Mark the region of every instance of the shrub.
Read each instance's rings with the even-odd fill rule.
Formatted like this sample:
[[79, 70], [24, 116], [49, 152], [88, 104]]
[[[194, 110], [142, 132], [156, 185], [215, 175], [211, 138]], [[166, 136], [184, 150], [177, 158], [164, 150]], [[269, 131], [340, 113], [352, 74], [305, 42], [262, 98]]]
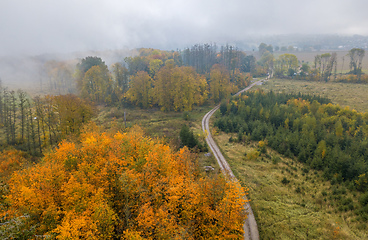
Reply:
[[291, 181], [289, 180], [285, 177], [284, 177], [281, 182], [282, 182], [282, 184], [286, 185], [287, 184]]
[[184, 111], [182, 116], [184, 120], [189, 121], [191, 118], [191, 116], [189, 112], [185, 111], [185, 113]]
[[266, 148], [267, 143], [266, 141], [262, 141], [262, 140], [258, 142], [258, 148], [261, 153], [267, 153], [267, 149]]
[[260, 152], [255, 149], [252, 150], [247, 153], [247, 156], [248, 160], [254, 160], [258, 158], [260, 154]]
[[367, 192], [363, 194], [362, 194], [359, 199], [360, 204], [363, 206], [368, 206], [368, 192]]
[[272, 159], [272, 163], [275, 164], [279, 163], [281, 160], [282, 159], [278, 156], [273, 156]]

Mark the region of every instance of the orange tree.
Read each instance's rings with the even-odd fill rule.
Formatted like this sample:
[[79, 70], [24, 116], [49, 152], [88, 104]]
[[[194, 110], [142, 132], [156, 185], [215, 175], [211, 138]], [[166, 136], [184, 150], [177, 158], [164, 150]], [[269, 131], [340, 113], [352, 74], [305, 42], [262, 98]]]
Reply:
[[195, 156], [185, 148], [176, 152], [159, 141], [144, 136], [141, 128], [135, 127], [125, 133], [108, 134], [99, 132], [98, 127], [91, 125], [81, 136], [80, 143], [62, 142], [56, 150], [46, 156], [39, 164], [15, 173], [9, 183], [9, 193], [6, 200], [10, 206], [8, 209], [7, 224], [0, 226], [0, 232], [6, 230], [12, 219], [25, 215], [26, 226], [34, 229], [34, 234], [48, 235], [61, 239], [89, 238], [94, 239], [112, 239], [116, 238], [135, 239], [218, 239], [241, 238], [243, 233], [242, 225], [245, 217], [243, 195], [245, 190], [236, 183], [229, 181], [216, 174], [211, 177], [203, 176], [196, 165]]

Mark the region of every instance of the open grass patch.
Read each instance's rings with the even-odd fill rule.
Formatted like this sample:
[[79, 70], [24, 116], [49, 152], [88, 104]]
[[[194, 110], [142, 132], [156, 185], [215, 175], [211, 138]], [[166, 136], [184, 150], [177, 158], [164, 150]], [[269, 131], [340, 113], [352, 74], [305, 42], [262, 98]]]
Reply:
[[[126, 125], [128, 128], [134, 125], [138, 125], [142, 127], [147, 135], [152, 137], [161, 139], [175, 148], [179, 148], [180, 144], [179, 133], [184, 124], [188, 125], [201, 143], [205, 145], [205, 137], [201, 128], [202, 117], [214, 107], [211, 105], [198, 107], [189, 112], [163, 112], [158, 109], [141, 109], [137, 107], [126, 108], [108, 107], [99, 106], [99, 114], [94, 120], [98, 125], [103, 127], [106, 130], [110, 129], [115, 131], [117, 130], [124, 131], [125, 127], [124, 116], [124, 111], [126, 118]], [[199, 166], [202, 170], [206, 166], [210, 166], [216, 169], [212, 172], [218, 172], [219, 168], [215, 158], [212, 154], [205, 156], [204, 152], [198, 154]]]
[[299, 80], [281, 79], [271, 79], [258, 88], [260, 88], [268, 91], [271, 90], [275, 92], [296, 93], [300, 93], [312, 95], [317, 95], [329, 98], [333, 103], [338, 104], [343, 107], [349, 106], [351, 110], [352, 109], [362, 112], [368, 112], [368, 84], [352, 84], [346, 83], [326, 82], [316, 82]]
[[[229, 163], [232, 170], [241, 183], [250, 188], [249, 195], [260, 233], [260, 239], [368, 239], [368, 231], [362, 227], [363, 220], [354, 213], [354, 205], [359, 204], [359, 198], [354, 196], [342, 186], [334, 185], [323, 179], [323, 173], [318, 171], [311, 171], [304, 165], [292, 159], [283, 157], [274, 151], [268, 148], [266, 154], [261, 154], [255, 159], [244, 158], [244, 154], [258, 149], [258, 144], [254, 142], [248, 144], [229, 142], [229, 134], [221, 133], [214, 137]], [[275, 164], [272, 159], [277, 159]]]

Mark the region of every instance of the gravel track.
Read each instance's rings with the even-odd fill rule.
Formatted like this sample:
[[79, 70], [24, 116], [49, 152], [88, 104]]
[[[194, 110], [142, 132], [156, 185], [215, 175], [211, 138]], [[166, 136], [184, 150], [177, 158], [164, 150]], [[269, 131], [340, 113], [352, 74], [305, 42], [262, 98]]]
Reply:
[[[207, 134], [206, 141], [211, 150], [216, 158], [222, 172], [228, 176], [231, 181], [238, 181], [232, 171], [229, 165], [215, 142], [212, 137], [209, 126], [209, 121], [214, 112], [215, 112], [219, 109], [220, 105], [218, 105], [211, 110], [203, 117], [202, 122], [202, 130]], [[244, 240], [259, 240], [259, 234], [257, 224], [252, 210], [248, 201], [244, 206], [247, 213], [247, 218], [244, 224]], [[261, 84], [264, 79], [253, 83], [251, 85], [235, 94], [236, 97], [243, 92], [248, 90], [252, 88], [253, 86]], [[246, 201], [247, 199], [246, 195], [245, 197]]]

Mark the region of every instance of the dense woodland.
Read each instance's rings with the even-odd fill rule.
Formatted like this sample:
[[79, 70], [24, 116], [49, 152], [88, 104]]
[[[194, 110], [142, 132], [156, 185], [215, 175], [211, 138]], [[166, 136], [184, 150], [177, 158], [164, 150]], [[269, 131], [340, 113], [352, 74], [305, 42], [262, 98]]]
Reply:
[[44, 149], [55, 146], [60, 140], [65, 138], [70, 135], [74, 135], [78, 134], [80, 129], [83, 124], [88, 122], [95, 115], [95, 107], [90, 103], [72, 94], [52, 96], [51, 95], [31, 97], [25, 92], [21, 90], [15, 91], [0, 87], [1, 92], [0, 97], [0, 131], [2, 135], [0, 139], [0, 145], [3, 149], [10, 145], [20, 150], [26, 151], [35, 156], [41, 156]]
[[248, 85], [251, 79], [251, 75], [243, 71], [241, 66], [246, 64], [242, 52], [226, 47], [227, 51], [221, 52], [214, 56], [215, 47], [207, 49], [207, 45], [185, 50], [182, 55], [177, 52], [167, 52], [150, 49], [141, 49], [140, 56], [125, 58], [126, 66], [120, 63], [113, 64], [111, 74], [107, 67], [101, 59], [90, 57], [83, 59], [78, 68], [77, 84], [83, 97], [98, 103], [112, 104], [131, 103], [143, 108], [158, 107], [164, 111], [189, 111], [196, 105], [201, 105], [210, 100], [217, 102], [244, 87]]
[[[48, 76], [49, 90], [60, 94], [33, 96], [22, 90], [10, 90], [4, 86], [0, 86], [0, 126], [1, 136], [0, 179], [1, 183], [0, 196], [0, 235], [2, 239], [25, 239], [39, 237], [63, 239], [89, 238], [94, 239], [185, 239], [238, 238], [243, 235], [243, 222], [246, 216], [243, 208], [245, 189], [217, 173], [208, 175], [199, 169], [196, 156], [185, 147], [178, 150], [145, 136], [140, 128], [134, 128], [111, 132], [105, 132], [89, 122], [98, 114], [96, 106], [137, 106], [143, 108], [157, 108], [163, 111], [190, 111], [194, 106], [221, 101], [250, 83], [251, 75], [240, 70], [245, 54], [226, 45], [213, 59], [202, 61], [205, 65], [192, 65], [200, 59], [208, 58], [208, 53], [194, 48], [186, 51], [187, 57], [196, 53], [195, 61], [184, 64], [183, 57], [179, 52], [169, 52], [142, 48], [138, 56], [126, 58], [108, 67], [100, 57], [85, 57], [74, 66], [68, 62], [47, 62], [44, 67]], [[181, 146], [206, 150], [185, 125], [180, 134]]]
[[0, 144], [4, 147], [10, 145], [36, 156], [41, 156], [44, 148], [54, 146], [67, 136], [71, 134], [77, 136], [82, 125], [90, 120], [96, 114], [95, 105], [118, 106], [138, 106], [142, 108], [158, 108], [164, 111], [191, 111], [194, 107], [210, 102], [218, 102], [248, 85], [252, 78], [250, 73], [252, 68], [247, 61], [244, 53], [231, 46], [222, 46], [221, 51], [217, 53], [217, 47], [208, 44], [195, 46], [182, 51], [163, 51], [151, 49], [139, 49], [139, 56], [129, 57], [108, 67], [100, 57], [87, 57], [82, 59], [74, 66], [67, 62], [46, 61], [43, 70], [48, 74], [48, 85], [50, 91], [60, 93], [56, 95], [31, 96], [23, 90], [10, 90], [0, 84], [0, 129], [4, 137], [0, 139]]
[[[75, 61], [47, 61], [42, 70], [47, 77], [47, 90], [57, 95], [32, 95], [22, 90], [12, 90], [0, 84], [0, 210], [0, 237], [6, 239], [25, 239], [46, 236], [59, 239], [70, 239], [87, 237], [94, 239], [190, 239], [239, 238], [243, 233], [242, 224], [245, 216], [242, 196], [245, 190], [236, 183], [229, 182], [218, 174], [204, 175], [198, 168], [196, 156], [185, 147], [178, 150], [145, 136], [140, 128], [124, 129], [113, 132], [106, 132], [90, 123], [98, 113], [98, 107], [135, 107], [165, 111], [188, 112], [197, 106], [219, 103], [250, 84], [253, 76], [265, 76], [269, 73], [275, 76], [318, 81], [330, 81], [367, 82], [360, 63], [365, 50], [351, 49], [351, 71], [338, 77], [336, 73], [336, 60], [334, 54], [316, 56], [315, 66], [301, 65], [293, 54], [284, 54], [274, 59], [272, 45], [260, 44], [261, 59], [257, 59], [232, 46], [227, 45], [218, 47], [214, 44], [199, 44], [180, 51], [163, 51], [152, 49], [139, 49], [137, 55], [123, 58], [109, 67], [100, 57], [89, 56]], [[311, 168], [323, 170], [326, 178], [341, 184], [346, 184], [364, 193], [358, 213], [367, 216], [368, 192], [366, 139], [368, 134], [367, 115], [340, 108], [319, 97], [268, 94], [255, 92], [222, 103], [220, 110], [223, 116], [215, 123], [222, 131], [238, 133], [238, 141], [252, 140], [263, 141], [281, 153], [291, 157], [296, 157]], [[186, 125], [180, 131], [181, 146], [207, 151], [207, 147], [201, 144]]]
[[[44, 70], [48, 76], [48, 85], [51, 92], [58, 91], [59, 95], [31, 96], [23, 90], [10, 90], [0, 84], [0, 129], [5, 137], [0, 139], [2, 146], [12, 145], [21, 150], [25, 150], [35, 155], [42, 155], [42, 149], [48, 146], [52, 146], [70, 134], [77, 134], [82, 124], [88, 122], [95, 113], [94, 105], [99, 104], [114, 106], [134, 105], [144, 108], [159, 108], [163, 111], [190, 111], [195, 106], [210, 102], [217, 102], [248, 85], [252, 78], [249, 72], [245, 72], [248, 65], [245, 59], [245, 54], [231, 46], [221, 47], [221, 51], [217, 53], [217, 47], [210, 45], [198, 45], [180, 52], [149, 49], [140, 49], [139, 56], [129, 57], [108, 67], [100, 57], [87, 57], [81, 60], [74, 66], [67, 62], [50, 61], [45, 63]], [[78, 92], [78, 96], [73, 94]]]
[[[135, 127], [124, 133], [103, 133], [94, 125], [90, 125], [81, 135], [79, 143], [63, 141], [56, 150], [45, 156], [41, 162], [15, 173], [9, 181], [9, 192], [4, 203], [10, 205], [5, 213], [9, 215], [0, 232], [1, 238], [28, 238], [38, 234], [59, 239], [77, 239], [81, 238], [102, 239], [169, 239], [173, 238], [186, 239], [206, 239], [221, 236], [225, 238], [235, 238], [242, 236], [244, 215], [243, 200], [244, 189], [237, 183], [227, 181], [219, 175], [209, 178], [202, 175], [196, 163], [196, 157], [185, 148], [175, 153], [170, 147], [143, 135], [143, 131]], [[10, 155], [17, 155], [13, 151]]]
[[264, 142], [269, 146], [285, 156], [296, 159], [313, 169], [322, 170], [326, 179], [330, 180], [334, 184], [345, 184], [350, 190], [362, 192], [361, 205], [356, 209], [357, 213], [368, 219], [368, 118], [368, 113], [361, 113], [329, 103], [327, 99], [314, 96], [289, 94], [276, 94], [272, 92], [253, 91], [245, 93], [227, 102], [223, 102], [220, 107], [221, 117], [215, 121], [215, 126], [226, 132], [237, 133], [237, 139], [231, 140], [242, 142], [251, 140]]

